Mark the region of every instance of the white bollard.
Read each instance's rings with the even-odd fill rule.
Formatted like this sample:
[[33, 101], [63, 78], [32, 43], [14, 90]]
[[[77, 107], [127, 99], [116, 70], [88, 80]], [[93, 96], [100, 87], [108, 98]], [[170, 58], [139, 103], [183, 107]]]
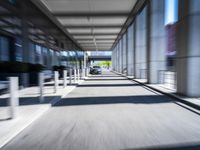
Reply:
[[16, 118], [17, 114], [17, 107], [19, 104], [18, 85], [19, 87], [18, 77], [10, 77], [8, 78], [9, 80], [9, 88], [10, 96], [9, 100], [10, 110], [10, 118], [12, 119]]
[[82, 69], [80, 69], [80, 80], [83, 78]]
[[80, 76], [80, 71], [81, 70], [77, 69], [77, 82], [79, 82]]
[[39, 84], [38, 82], [39, 88], [39, 99], [40, 103], [44, 102], [44, 91], [43, 93], [44, 89], [44, 73], [42, 72], [41, 71], [38, 75], [38, 80]]
[[85, 68], [85, 77], [89, 76], [88, 75], [88, 68]]
[[69, 83], [71, 86], [72, 82], [72, 69], [69, 69]]
[[85, 77], [85, 72], [83, 68], [81, 70], [81, 79], [84, 79]]
[[67, 71], [65, 70], [63, 70], [63, 88], [66, 88], [67, 84]]
[[76, 69], [74, 67], [74, 83], [76, 83], [77, 73], [76, 74]]
[[59, 76], [58, 71], [54, 71], [54, 93], [57, 93], [59, 84], [58, 82], [59, 78], [58, 80]]

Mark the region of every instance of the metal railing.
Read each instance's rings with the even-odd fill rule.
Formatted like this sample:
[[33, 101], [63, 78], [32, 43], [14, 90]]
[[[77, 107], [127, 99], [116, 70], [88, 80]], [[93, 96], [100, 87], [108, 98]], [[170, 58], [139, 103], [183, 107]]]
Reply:
[[176, 76], [176, 72], [172, 71], [163, 70], [159, 70], [158, 73], [158, 78], [159, 84], [163, 84], [169, 88], [174, 89], [178, 88], [177, 87], [176, 81], [177, 82]]

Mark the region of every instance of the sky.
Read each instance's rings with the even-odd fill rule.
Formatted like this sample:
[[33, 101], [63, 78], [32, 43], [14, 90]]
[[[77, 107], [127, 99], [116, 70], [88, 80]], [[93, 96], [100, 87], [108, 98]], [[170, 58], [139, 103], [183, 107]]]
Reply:
[[165, 0], [165, 24], [171, 24], [177, 21], [178, 17], [178, 0]]

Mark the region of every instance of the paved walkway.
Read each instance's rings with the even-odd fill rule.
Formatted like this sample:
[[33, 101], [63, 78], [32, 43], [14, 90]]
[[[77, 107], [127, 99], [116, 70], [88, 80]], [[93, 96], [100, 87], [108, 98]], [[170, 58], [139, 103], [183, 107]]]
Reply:
[[140, 148], [147, 148], [151, 149], [162, 148], [166, 148], [171, 149], [179, 147], [182, 149], [192, 148], [190, 149], [200, 149], [200, 115], [180, 106], [173, 102], [173, 100], [165, 96], [144, 88], [139, 85], [124, 78], [108, 72], [104, 72], [102, 76], [92, 76], [80, 85], [68, 95], [59, 102], [45, 114], [4, 147], [3, 150], [103, 150], [122, 149], [124, 150]]
[[[7, 106], [9, 94], [6, 94], [0, 95], [0, 148], [4, 146], [6, 144], [18, 134], [22, 131], [28, 126], [42, 115], [47, 112], [48, 112], [49, 108], [53, 105], [63, 97], [64, 97], [73, 90], [75, 89], [76, 85], [74, 84], [69, 86], [69, 85], [65, 88], [63, 88], [62, 82], [60, 79], [60, 84], [61, 84], [58, 88], [58, 92], [56, 93], [55, 94], [54, 89], [53, 82], [48, 82], [48, 85], [45, 86], [43, 91], [44, 93], [44, 102], [40, 103], [39, 100], [39, 88], [37, 87], [31, 87], [19, 90], [19, 107], [17, 107], [17, 115], [15, 119], [9, 119], [10, 117], [10, 107]], [[79, 84], [84, 81], [83, 80], [79, 80]]]

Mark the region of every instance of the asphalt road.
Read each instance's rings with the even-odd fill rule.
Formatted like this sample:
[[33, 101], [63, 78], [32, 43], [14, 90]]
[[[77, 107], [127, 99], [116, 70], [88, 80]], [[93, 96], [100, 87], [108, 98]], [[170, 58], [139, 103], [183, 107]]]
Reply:
[[21, 133], [3, 148], [3, 150], [114, 150], [145, 149], [200, 149], [200, 116], [197, 114], [174, 103], [174, 100], [161, 94], [154, 92], [124, 78], [109, 72], [104, 72], [103, 75], [96, 76], [92, 76], [81, 85], [79, 86], [66, 97], [59, 102], [45, 114]]

